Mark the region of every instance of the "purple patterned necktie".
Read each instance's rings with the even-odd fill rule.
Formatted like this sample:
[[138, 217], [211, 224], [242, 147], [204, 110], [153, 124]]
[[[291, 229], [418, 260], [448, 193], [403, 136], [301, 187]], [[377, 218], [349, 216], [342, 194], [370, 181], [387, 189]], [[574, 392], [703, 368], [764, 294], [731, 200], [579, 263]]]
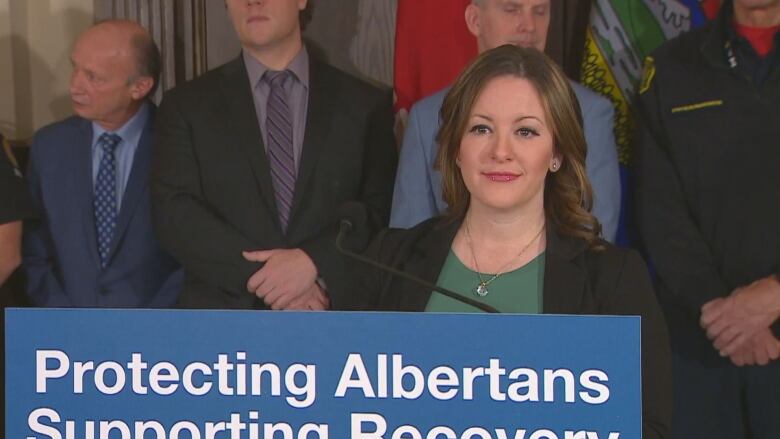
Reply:
[[269, 158], [271, 174], [282, 231], [286, 233], [291, 211], [296, 177], [296, 169], [293, 150], [293, 141], [292, 118], [283, 84], [291, 75], [286, 71], [269, 71], [265, 73], [264, 80], [271, 86], [267, 104], [266, 119], [267, 154]]

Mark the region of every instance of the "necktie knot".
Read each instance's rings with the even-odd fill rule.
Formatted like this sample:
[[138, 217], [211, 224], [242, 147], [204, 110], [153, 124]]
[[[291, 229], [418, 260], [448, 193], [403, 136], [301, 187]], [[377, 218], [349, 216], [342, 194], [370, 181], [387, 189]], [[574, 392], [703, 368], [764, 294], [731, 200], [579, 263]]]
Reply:
[[290, 74], [287, 70], [277, 71], [269, 70], [265, 73], [264, 77], [268, 84], [272, 87], [283, 87], [286, 81]]
[[121, 138], [119, 135], [112, 133], [103, 133], [99, 138], [98, 142], [100, 146], [104, 153], [113, 153], [117, 146], [121, 142]]

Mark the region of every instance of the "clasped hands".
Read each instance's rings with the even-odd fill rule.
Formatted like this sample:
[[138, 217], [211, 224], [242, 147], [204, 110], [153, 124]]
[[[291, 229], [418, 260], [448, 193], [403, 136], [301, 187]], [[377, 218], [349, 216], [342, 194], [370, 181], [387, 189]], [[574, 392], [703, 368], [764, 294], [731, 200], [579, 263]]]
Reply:
[[743, 287], [737, 288], [729, 296], [712, 300], [702, 307], [700, 323], [714, 347], [722, 356], [727, 357], [737, 366], [752, 365], [765, 365], [780, 357], [780, 343], [773, 334], [770, 327], [780, 316], [780, 280], [775, 276], [770, 276]]
[[273, 250], [249, 251], [243, 252], [243, 257], [248, 261], [264, 263], [263, 267], [253, 274], [247, 282], [247, 290], [263, 300], [273, 310], [324, 310], [329, 308], [330, 304], [326, 293], [317, 282], [317, 269], [310, 257], [300, 249], [271, 249]]

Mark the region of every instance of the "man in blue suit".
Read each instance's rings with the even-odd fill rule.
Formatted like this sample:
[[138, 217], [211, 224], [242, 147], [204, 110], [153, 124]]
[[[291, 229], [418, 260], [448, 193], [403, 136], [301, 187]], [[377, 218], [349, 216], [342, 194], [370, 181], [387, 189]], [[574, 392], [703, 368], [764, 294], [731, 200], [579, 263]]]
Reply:
[[[441, 176], [433, 167], [437, 151], [435, 136], [439, 126], [439, 113], [447, 88], [418, 102], [411, 110], [402, 145], [394, 191], [390, 226], [407, 228], [445, 211], [447, 207], [441, 195]], [[594, 197], [593, 213], [602, 225], [602, 236], [613, 243], [617, 232], [620, 207], [620, 185], [617, 153], [613, 131], [613, 107], [608, 100], [572, 81], [572, 86], [579, 100], [584, 120], [584, 129], [588, 147], [588, 153], [586, 161], [587, 173], [593, 187]], [[468, 29], [476, 37], [479, 53], [506, 44], [512, 44], [544, 50], [550, 22], [550, 0], [474, 0], [466, 7], [465, 16]]]
[[73, 68], [69, 89], [75, 116], [42, 128], [35, 135], [30, 153], [28, 184], [33, 204], [40, 218], [25, 226], [23, 244], [23, 266], [28, 278], [27, 292], [35, 305], [51, 307], [169, 307], [175, 303], [181, 287], [182, 273], [177, 263], [159, 248], [152, 229], [148, 186], [155, 107], [146, 99], [153, 93], [159, 77], [160, 65], [159, 51], [148, 33], [138, 24], [127, 21], [108, 21], [96, 25], [84, 32], [74, 46], [71, 57]]

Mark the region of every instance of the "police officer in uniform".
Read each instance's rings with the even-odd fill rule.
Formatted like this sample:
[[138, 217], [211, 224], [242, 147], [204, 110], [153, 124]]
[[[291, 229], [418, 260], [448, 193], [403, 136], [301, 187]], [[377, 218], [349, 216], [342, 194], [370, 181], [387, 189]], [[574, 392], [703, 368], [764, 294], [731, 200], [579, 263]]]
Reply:
[[635, 151], [637, 219], [642, 241], [658, 276], [659, 297], [665, 310], [674, 354], [675, 408], [672, 426], [673, 438], [780, 438], [780, 346], [778, 324], [780, 313], [780, 38], [780, 0], [726, 0], [716, 21], [662, 45], [647, 61], [638, 99], [639, 129]]
[[[2, 307], [0, 311], [0, 328], [4, 328], [4, 311], [7, 306], [18, 305], [13, 298], [22, 296], [21, 291], [16, 294], [12, 294], [8, 287], [3, 285], [11, 274], [21, 262], [20, 250], [21, 242], [22, 220], [33, 216], [33, 210], [27, 198], [27, 190], [17, 165], [11, 152], [9, 143], [0, 135], [0, 303]], [[4, 343], [5, 337], [0, 337], [0, 395], [4, 395]], [[0, 431], [4, 431], [4, 403], [0, 403]]]
[[11, 152], [10, 144], [0, 135], [0, 264], [0, 286], [4, 284], [7, 279], [21, 262], [20, 251], [22, 220], [32, 215], [32, 209], [27, 197], [27, 191], [22, 179], [22, 175]]

